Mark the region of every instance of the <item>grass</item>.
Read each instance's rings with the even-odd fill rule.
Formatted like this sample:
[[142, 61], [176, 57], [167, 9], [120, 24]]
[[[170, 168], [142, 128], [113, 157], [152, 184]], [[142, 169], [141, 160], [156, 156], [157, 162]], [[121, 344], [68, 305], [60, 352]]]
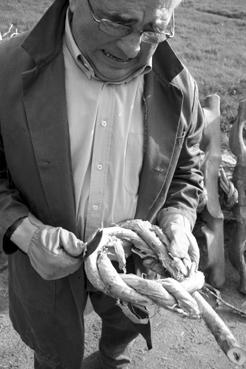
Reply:
[[[231, 124], [233, 123], [237, 114], [238, 102], [244, 97], [246, 97], [246, 45], [245, 41], [246, 15], [245, 0], [237, 0], [233, 1], [225, 0], [207, 0], [204, 2], [200, 2], [193, 0], [184, 0], [176, 12], [176, 37], [170, 42], [178, 55], [189, 68], [193, 75], [197, 80], [200, 92], [201, 100], [208, 94], [213, 93], [218, 93], [221, 98], [221, 127], [223, 131], [229, 132]], [[0, 2], [0, 32], [5, 32], [8, 28], [10, 23], [14, 24], [20, 32], [30, 29], [33, 25], [41, 16], [47, 7], [51, 4], [52, 0], [5, 0]]]
[[8, 28], [9, 24], [13, 23], [18, 29], [21, 32], [25, 31], [31, 28], [35, 22], [39, 19], [46, 9], [52, 2], [51, 0], [4, 0], [0, 2], [0, 32], [5, 32]]
[[173, 45], [181, 58], [188, 66], [198, 83], [201, 97], [201, 99], [210, 93], [218, 93], [221, 98], [221, 112], [222, 116], [221, 125], [222, 130], [229, 132], [231, 123], [233, 123], [237, 114], [238, 102], [244, 97], [246, 97], [246, 48], [245, 38], [246, 18], [245, 0], [237, 0], [233, 1], [223, 0], [207, 0], [203, 2], [185, 0], [177, 12], [177, 28], [176, 35]]

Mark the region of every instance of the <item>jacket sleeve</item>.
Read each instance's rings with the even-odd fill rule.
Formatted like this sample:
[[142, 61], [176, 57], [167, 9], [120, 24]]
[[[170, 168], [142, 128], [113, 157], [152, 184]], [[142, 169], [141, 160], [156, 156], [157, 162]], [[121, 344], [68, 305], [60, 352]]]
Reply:
[[4, 152], [4, 148], [1, 136], [0, 139], [0, 252], [2, 248], [8, 253], [13, 252], [15, 249], [14, 245], [9, 240], [9, 238], [5, 237], [6, 234], [13, 224], [17, 222], [18, 220], [27, 216], [29, 211], [22, 201], [21, 197], [18, 191], [14, 186], [11, 180], [7, 166]]
[[190, 100], [190, 105], [189, 114], [183, 112], [182, 114], [187, 116], [187, 129], [181, 149], [180, 155], [177, 164], [168, 193], [165, 204], [161, 211], [158, 213], [157, 220], [160, 225], [169, 221], [172, 221], [177, 215], [181, 215], [188, 219], [192, 230], [196, 220], [196, 212], [200, 197], [203, 190], [203, 175], [201, 171], [201, 158], [200, 141], [202, 136], [204, 121], [204, 115], [199, 101], [197, 84], [193, 81], [192, 97]]

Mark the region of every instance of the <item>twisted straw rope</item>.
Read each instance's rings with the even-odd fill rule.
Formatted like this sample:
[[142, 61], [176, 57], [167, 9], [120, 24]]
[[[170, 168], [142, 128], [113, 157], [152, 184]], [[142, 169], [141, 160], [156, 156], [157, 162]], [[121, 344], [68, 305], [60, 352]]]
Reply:
[[[126, 223], [121, 227], [117, 226], [103, 229], [101, 238], [97, 248], [85, 261], [85, 270], [88, 278], [94, 287], [117, 300], [124, 302], [119, 304], [125, 314], [131, 319], [139, 323], [143, 322], [134, 316], [126, 306], [130, 303], [138, 307], [146, 307], [156, 305], [163, 308], [170, 309], [190, 317], [196, 318], [201, 317], [197, 303], [191, 295], [195, 290], [201, 289], [204, 283], [204, 275], [200, 272], [194, 273], [185, 279], [181, 277], [176, 267], [174, 260], [169, 257], [166, 247], [163, 243], [166, 239], [162, 237], [162, 241], [160, 240], [161, 231], [156, 226], [152, 226], [149, 222], [137, 220], [133, 220]], [[152, 261], [152, 266], [154, 264], [160, 267], [160, 263], [176, 278], [169, 278], [153, 280], [146, 279], [132, 274], [125, 274], [125, 268], [124, 241], [132, 242], [132, 250], [137, 250], [137, 253], [144, 258], [149, 257]], [[118, 273], [111, 262], [110, 257], [112, 247], [123, 273]], [[180, 281], [175, 280], [179, 278]]]

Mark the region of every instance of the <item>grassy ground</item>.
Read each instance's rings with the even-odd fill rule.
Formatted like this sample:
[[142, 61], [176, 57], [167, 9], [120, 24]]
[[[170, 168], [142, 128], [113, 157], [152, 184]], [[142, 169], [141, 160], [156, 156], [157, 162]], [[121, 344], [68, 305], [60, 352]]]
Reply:
[[189, 67], [198, 82], [201, 98], [210, 93], [218, 93], [221, 98], [222, 128], [228, 130], [236, 115], [239, 100], [246, 95], [246, 45], [245, 41], [246, 13], [245, 0], [240, 0], [232, 1], [224, 0], [199, 2], [194, 0], [186, 0], [177, 12], [177, 30], [174, 45], [179, 55]]
[[8, 26], [12, 23], [17, 27], [20, 32], [25, 31], [31, 28], [34, 23], [38, 20], [45, 10], [52, 2], [51, 0], [41, 0], [37, 1], [33, 0], [5, 0], [0, 2], [0, 31], [2, 32], [7, 30]]
[[[233, 1], [225, 0], [207, 0], [204, 2], [200, 2], [193, 0], [184, 0], [182, 4], [178, 9], [176, 13], [176, 38], [171, 42], [177, 53], [189, 68], [198, 82], [201, 98], [202, 99], [209, 93], [218, 93], [221, 98], [221, 108], [222, 118], [221, 125], [223, 130], [228, 131], [236, 116], [239, 100], [246, 95], [246, 45], [245, 40], [246, 18], [246, 13], [245, 0], [237, 0]], [[12, 23], [17, 27], [19, 31], [24, 31], [30, 28], [37, 20], [52, 1], [50, 0], [5, 0], [0, 2], [0, 32], [7, 31], [8, 26]]]

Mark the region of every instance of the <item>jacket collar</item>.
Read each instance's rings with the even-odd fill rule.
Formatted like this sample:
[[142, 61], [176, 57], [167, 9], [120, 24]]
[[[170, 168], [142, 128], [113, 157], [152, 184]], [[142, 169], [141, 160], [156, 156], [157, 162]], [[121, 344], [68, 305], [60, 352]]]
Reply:
[[[58, 54], [62, 47], [63, 38], [65, 23], [66, 12], [68, 5], [68, 0], [56, 0], [48, 9], [44, 15], [29, 34], [23, 42], [22, 46], [26, 51], [33, 59], [37, 65], [41, 65], [47, 62]], [[43, 40], [41, 45], [40, 40]]]
[[183, 66], [182, 64], [172, 49], [167, 41], [165, 41], [159, 45], [154, 55], [153, 60], [153, 70], [155, 74], [157, 74], [159, 79], [166, 82], [171, 83], [176, 76], [183, 70]]

